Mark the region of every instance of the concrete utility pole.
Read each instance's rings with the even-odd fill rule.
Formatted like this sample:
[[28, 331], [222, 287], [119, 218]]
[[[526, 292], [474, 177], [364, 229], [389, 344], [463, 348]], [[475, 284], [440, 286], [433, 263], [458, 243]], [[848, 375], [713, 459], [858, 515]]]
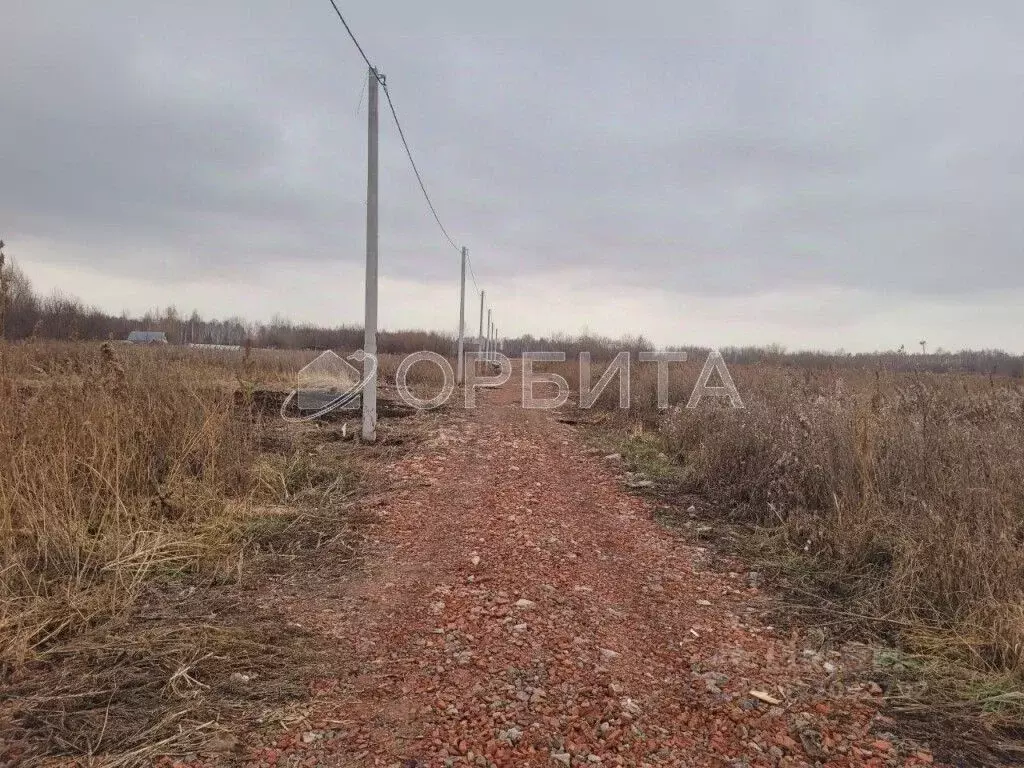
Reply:
[[467, 255], [467, 248], [463, 247], [461, 251], [461, 271], [460, 275], [459, 316], [458, 355], [457, 364], [457, 384], [464, 384], [464, 346], [465, 324], [465, 286]]
[[480, 311], [479, 322], [478, 339], [479, 349], [478, 351], [483, 352], [484, 344], [483, 326], [484, 312], [485, 290], [480, 290]]
[[367, 442], [375, 442], [377, 416], [376, 405], [377, 383], [376, 367], [378, 298], [378, 98], [379, 74], [371, 66], [368, 73], [368, 148], [367, 210], [364, 346], [363, 376], [366, 381], [362, 394], [362, 439]]
[[485, 350], [486, 354], [484, 359], [489, 360], [490, 352], [490, 344], [492, 323], [491, 319], [492, 315], [492, 310], [488, 307], [487, 316], [487, 328]]

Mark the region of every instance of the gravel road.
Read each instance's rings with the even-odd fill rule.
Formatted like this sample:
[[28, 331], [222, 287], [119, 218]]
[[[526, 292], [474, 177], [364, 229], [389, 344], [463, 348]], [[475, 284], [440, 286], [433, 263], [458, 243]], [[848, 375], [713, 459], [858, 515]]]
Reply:
[[294, 618], [314, 634], [314, 641], [337, 649], [339, 668], [317, 683], [315, 697], [268, 745], [245, 745], [251, 765], [432, 766], [742, 766], [807, 765], [868, 766], [933, 764], [931, 753], [888, 737], [879, 688], [850, 675], [845, 660], [807, 650], [800, 636], [761, 624], [763, 597], [748, 574], [709, 569], [705, 553], [654, 523], [652, 502], [626, 492], [616, 462], [587, 450], [574, 431], [546, 412], [519, 409], [515, 385], [486, 393], [480, 409], [447, 415], [436, 438], [399, 459], [391, 468], [398, 489], [380, 498], [369, 567], [351, 586], [297, 604]]

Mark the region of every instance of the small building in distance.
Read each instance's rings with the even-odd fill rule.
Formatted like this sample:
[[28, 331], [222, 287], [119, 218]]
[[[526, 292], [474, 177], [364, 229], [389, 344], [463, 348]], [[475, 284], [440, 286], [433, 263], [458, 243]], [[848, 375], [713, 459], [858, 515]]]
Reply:
[[153, 345], [164, 345], [168, 343], [165, 332], [160, 331], [131, 331], [126, 341], [134, 344]]

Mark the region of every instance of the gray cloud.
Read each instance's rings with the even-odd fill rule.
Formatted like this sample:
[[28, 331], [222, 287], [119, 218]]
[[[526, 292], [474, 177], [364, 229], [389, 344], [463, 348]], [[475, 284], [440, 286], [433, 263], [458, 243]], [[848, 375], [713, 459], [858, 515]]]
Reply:
[[[442, 217], [473, 252], [481, 277], [579, 268], [629, 284], [737, 295], [815, 284], [909, 294], [964, 296], [1023, 287], [1024, 150], [1021, 143], [1024, 11], [1014, 0], [971, 5], [955, 2], [609, 3], [524, 1], [507, 8], [464, 2], [422, 4], [396, 1], [345, 8], [367, 51], [388, 76], [400, 115]], [[174, 279], [245, 271], [272, 260], [291, 260], [305, 268], [362, 259], [365, 180], [365, 105], [358, 115], [363, 66], [326, 2], [223, 1], [150, 6], [116, 0], [95, 5], [61, 0], [44, 5], [22, 2], [5, 11], [6, 40], [0, 51], [0, 223], [9, 242], [28, 235], [60, 243], [70, 264], [80, 243], [98, 249], [96, 269]], [[429, 218], [386, 112], [382, 117], [382, 253], [391, 274], [428, 281], [449, 278], [453, 257]], [[124, 256], [134, 246], [180, 253], [173, 262], [154, 264]]]

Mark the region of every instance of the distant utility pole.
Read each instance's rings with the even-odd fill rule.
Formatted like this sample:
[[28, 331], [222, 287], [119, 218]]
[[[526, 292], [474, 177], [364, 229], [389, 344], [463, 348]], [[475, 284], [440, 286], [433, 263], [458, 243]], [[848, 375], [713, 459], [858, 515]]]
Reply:
[[379, 75], [372, 66], [368, 73], [368, 151], [365, 303], [364, 346], [363, 375], [365, 382], [362, 394], [362, 439], [367, 442], [374, 442], [376, 438], [377, 411], [376, 406], [377, 384], [376, 365], [377, 339], [378, 291], [378, 98]]
[[484, 340], [483, 329], [485, 290], [480, 290], [480, 305], [479, 326], [478, 335], [479, 351], [483, 351]]
[[464, 384], [464, 346], [465, 324], [465, 286], [467, 255], [467, 247], [461, 248], [461, 263], [460, 284], [459, 305], [460, 303], [459, 316], [458, 354], [457, 365], [457, 384]]
[[487, 329], [485, 349], [485, 359], [489, 360], [490, 350], [490, 345], [492, 322], [491, 320], [492, 316], [492, 310], [488, 307], [487, 316]]

